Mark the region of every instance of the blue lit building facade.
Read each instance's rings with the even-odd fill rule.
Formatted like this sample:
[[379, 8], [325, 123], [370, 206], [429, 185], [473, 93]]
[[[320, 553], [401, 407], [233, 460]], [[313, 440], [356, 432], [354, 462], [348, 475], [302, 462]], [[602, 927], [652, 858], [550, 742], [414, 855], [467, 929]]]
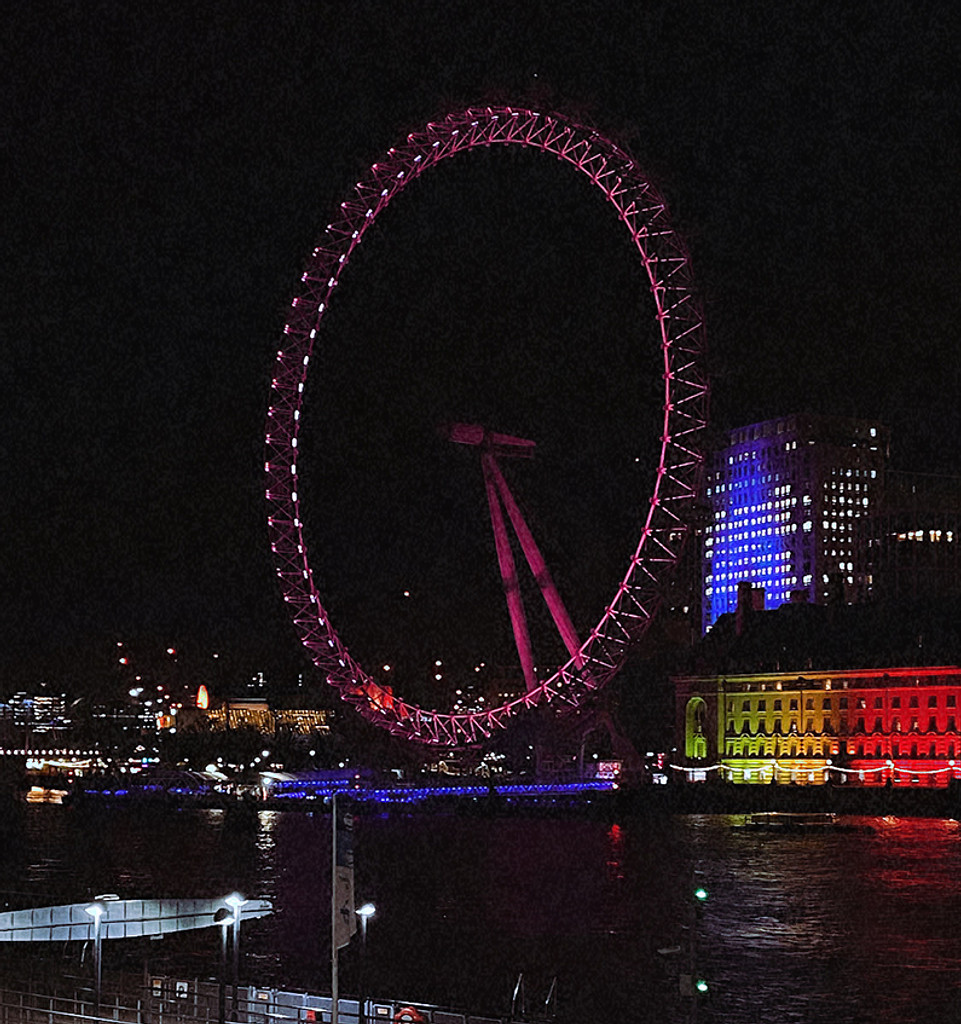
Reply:
[[739, 582], [749, 581], [769, 609], [791, 600], [818, 603], [860, 600], [870, 592], [872, 582], [860, 522], [873, 511], [883, 492], [888, 433], [878, 422], [797, 414], [732, 430], [728, 446], [715, 453], [707, 475], [706, 498], [711, 514], [704, 535], [702, 581], [702, 630], [708, 631], [720, 615], [736, 611]]

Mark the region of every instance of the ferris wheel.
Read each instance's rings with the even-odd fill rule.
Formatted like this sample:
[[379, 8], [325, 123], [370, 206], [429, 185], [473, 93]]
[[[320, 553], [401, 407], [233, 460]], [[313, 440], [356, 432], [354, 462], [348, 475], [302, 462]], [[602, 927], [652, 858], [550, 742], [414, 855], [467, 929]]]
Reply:
[[[704, 330], [684, 245], [670, 224], [665, 202], [628, 153], [596, 131], [562, 116], [508, 106], [464, 109], [415, 132], [378, 162], [354, 188], [309, 259], [285, 327], [283, 346], [277, 354], [267, 421], [266, 464], [269, 537], [276, 568], [294, 624], [311, 657], [331, 685], [368, 720], [412, 741], [448, 747], [481, 743], [505, 727], [523, 709], [548, 704], [576, 708], [614, 677], [656, 616], [665, 581], [679, 559], [704, 462], [699, 442], [707, 422], [708, 386], [704, 365]], [[630, 237], [648, 278], [660, 341], [662, 389], [658, 461], [640, 535], [601, 618], [583, 640], [577, 637], [523, 519], [512, 512], [512, 499], [497, 466], [497, 455], [514, 454], [533, 442], [488, 432], [483, 426], [459, 424], [451, 428], [451, 440], [480, 446], [502, 576], [525, 679], [525, 691], [497, 707], [466, 711], [435, 710], [407, 702], [379, 683], [352, 657], [329, 618], [308, 561], [299, 488], [298, 451], [305, 380], [322, 323], [351, 256], [379, 214], [411, 183], [430, 167], [461, 152], [499, 145], [521, 146], [553, 155], [584, 175], [599, 190]], [[506, 509], [533, 573], [540, 573], [541, 588], [567, 650], [567, 660], [542, 679], [534, 675], [523, 641], [524, 626], [509, 593], [509, 546], [497, 524], [499, 506]]]

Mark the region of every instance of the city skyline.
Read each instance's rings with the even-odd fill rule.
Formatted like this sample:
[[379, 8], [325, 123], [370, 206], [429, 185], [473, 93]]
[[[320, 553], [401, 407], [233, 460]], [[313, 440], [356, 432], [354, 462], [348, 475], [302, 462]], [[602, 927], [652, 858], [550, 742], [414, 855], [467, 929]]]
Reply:
[[[388, 25], [363, 4], [351, 11], [244, 10], [225, 27], [213, 12], [188, 21], [103, 4], [80, 15], [49, 5], [18, 13], [11, 37], [9, 132], [19, 182], [7, 197], [11, 271], [6, 398], [4, 672], [33, 672], [91, 641], [147, 637], [237, 651], [271, 671], [296, 672], [302, 661], [273, 574], [266, 538], [262, 440], [273, 355], [303, 263], [351, 183], [411, 129], [468, 103], [529, 100], [593, 124], [627, 146], [665, 194], [702, 294], [712, 361], [716, 430], [803, 410], [866, 416], [889, 426], [895, 454], [923, 469], [958, 470], [955, 348], [960, 276], [956, 196], [958, 75], [937, 13], [888, 2], [872, 18], [800, 4], [732, 18], [704, 3], [600, 6], [587, 16], [533, 4], [524, 19], [465, 6], [458, 17], [415, 5]], [[538, 441], [538, 459], [515, 478], [576, 621], [588, 622], [620, 573], [652, 474], [658, 379], [643, 278], [617, 231], [565, 170], [543, 161], [478, 154], [405, 197], [344, 280], [308, 405], [319, 437], [304, 464], [313, 550], [347, 640], [374, 656], [407, 644], [410, 658], [428, 664], [439, 644], [467, 662], [478, 654], [464, 632], [478, 622], [478, 643], [501, 652], [509, 639], [478, 466], [436, 440], [442, 421], [476, 421]], [[58, 32], [46, 32], [46, 10], [57, 11]]]

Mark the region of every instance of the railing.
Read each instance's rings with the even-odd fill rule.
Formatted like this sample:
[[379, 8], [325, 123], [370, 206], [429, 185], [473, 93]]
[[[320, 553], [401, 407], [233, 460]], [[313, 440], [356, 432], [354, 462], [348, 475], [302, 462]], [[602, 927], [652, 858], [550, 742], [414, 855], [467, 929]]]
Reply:
[[[217, 982], [165, 977], [144, 978], [139, 976], [113, 976], [110, 988], [103, 991], [99, 1008], [90, 989], [70, 989], [70, 979], [61, 979], [60, 983], [0, 984], [0, 1024], [72, 1024], [94, 1022], [130, 1024], [209, 1024], [220, 1021], [220, 987]], [[235, 1003], [232, 985], [225, 986], [225, 1021], [229, 1024], [277, 1024], [287, 1021], [299, 1024], [328, 1024], [331, 1020], [331, 997], [308, 993], [239, 986]], [[448, 1010], [424, 1003], [368, 1000], [366, 1018], [367, 1024], [391, 1024], [402, 1007], [413, 1007], [426, 1024], [505, 1024], [508, 1018], [481, 1016]], [[360, 1006], [356, 999], [339, 999], [339, 1024], [360, 1024]]]

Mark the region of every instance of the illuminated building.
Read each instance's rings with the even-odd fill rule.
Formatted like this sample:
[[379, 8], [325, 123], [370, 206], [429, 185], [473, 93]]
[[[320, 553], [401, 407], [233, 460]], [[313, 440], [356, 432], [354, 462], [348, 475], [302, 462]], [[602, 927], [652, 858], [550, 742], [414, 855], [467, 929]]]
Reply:
[[217, 706], [206, 709], [202, 714], [210, 728], [222, 730], [229, 729], [249, 728], [265, 734], [273, 734], [280, 730], [306, 735], [317, 733], [326, 733], [330, 732], [329, 712], [321, 709], [305, 709], [271, 708], [265, 699], [244, 698], [224, 701]]
[[679, 765], [690, 779], [700, 781], [712, 772], [733, 783], [776, 783], [943, 786], [961, 773], [961, 666], [946, 666], [701, 676], [685, 676], [674, 678]]
[[872, 510], [883, 487], [887, 445], [886, 430], [874, 421], [797, 414], [732, 430], [728, 446], [715, 453], [708, 471], [705, 494], [711, 517], [704, 531], [702, 585], [702, 630], [708, 631], [720, 616], [736, 609], [738, 583], [751, 582], [766, 608], [797, 600], [819, 604], [837, 600], [850, 602], [864, 597], [870, 583], [865, 549], [857, 523]]
[[139, 734], [150, 732], [157, 728], [157, 713], [145, 704], [115, 701], [110, 703], [99, 703], [92, 705], [90, 714], [92, 721], [102, 727], [109, 726], [122, 733]]
[[68, 730], [72, 724], [67, 710], [67, 698], [65, 694], [30, 694], [21, 691], [9, 697], [5, 705], [0, 705], [2, 717], [17, 729], [28, 729], [34, 733]]

